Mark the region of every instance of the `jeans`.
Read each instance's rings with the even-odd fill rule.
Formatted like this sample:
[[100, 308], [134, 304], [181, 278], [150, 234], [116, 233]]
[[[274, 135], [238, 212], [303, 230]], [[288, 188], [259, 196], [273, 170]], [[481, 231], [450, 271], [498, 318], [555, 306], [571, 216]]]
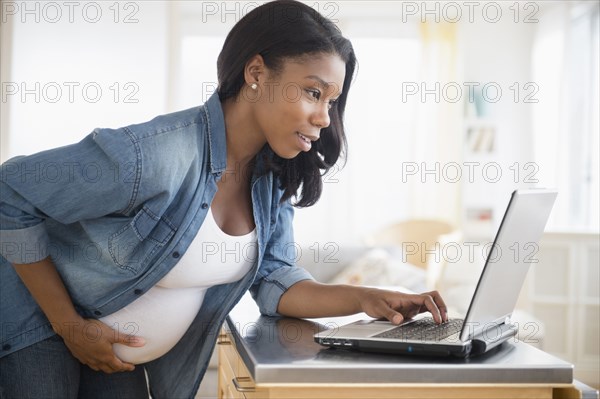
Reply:
[[94, 398], [118, 399], [141, 398], [148, 399], [149, 395], [143, 365], [137, 365], [134, 371], [109, 374], [99, 371], [95, 371], [78, 361], [70, 352], [59, 335], [55, 335], [38, 343], [17, 351], [5, 357], [0, 359], [0, 399], [18, 399], [25, 398], [46, 399], [55, 398], [59, 399]]

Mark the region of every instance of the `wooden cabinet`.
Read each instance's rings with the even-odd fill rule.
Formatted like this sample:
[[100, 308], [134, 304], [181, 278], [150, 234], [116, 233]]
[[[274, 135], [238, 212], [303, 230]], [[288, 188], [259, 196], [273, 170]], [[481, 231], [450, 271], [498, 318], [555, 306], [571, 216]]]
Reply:
[[233, 341], [230, 336], [223, 333], [219, 336], [218, 347], [219, 362], [218, 369], [218, 395], [219, 399], [240, 399], [256, 397], [251, 395], [257, 393], [254, 383], [250, 376], [250, 374], [236, 350]]

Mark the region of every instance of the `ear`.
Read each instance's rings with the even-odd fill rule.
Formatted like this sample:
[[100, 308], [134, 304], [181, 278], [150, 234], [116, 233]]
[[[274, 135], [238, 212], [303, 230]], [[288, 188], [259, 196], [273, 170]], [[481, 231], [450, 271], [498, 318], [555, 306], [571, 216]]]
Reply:
[[263, 58], [260, 54], [256, 54], [246, 63], [244, 71], [244, 78], [247, 85], [251, 85], [253, 83], [264, 84], [267, 74], [267, 69], [264, 62]]

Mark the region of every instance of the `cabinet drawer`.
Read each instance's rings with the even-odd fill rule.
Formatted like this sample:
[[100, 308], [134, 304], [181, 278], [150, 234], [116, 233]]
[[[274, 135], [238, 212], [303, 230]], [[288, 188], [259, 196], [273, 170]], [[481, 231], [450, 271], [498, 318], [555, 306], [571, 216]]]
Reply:
[[219, 399], [245, 399], [245, 395], [237, 390], [235, 388], [232, 382], [236, 376], [222, 345], [219, 349], [218, 383], [218, 389]]

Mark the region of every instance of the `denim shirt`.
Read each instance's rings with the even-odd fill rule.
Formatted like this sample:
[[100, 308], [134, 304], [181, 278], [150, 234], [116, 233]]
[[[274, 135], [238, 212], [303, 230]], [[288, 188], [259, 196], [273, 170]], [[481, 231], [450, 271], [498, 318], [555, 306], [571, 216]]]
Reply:
[[[115, 312], [145, 293], [172, 269], [193, 239], [203, 222], [217, 189], [217, 183], [226, 172], [226, 141], [224, 117], [219, 97], [216, 91], [204, 105], [156, 117], [150, 121], [117, 129], [96, 129], [78, 143], [23, 157], [16, 157], [2, 164], [0, 172], [0, 358], [54, 335], [49, 322], [10, 263], [32, 263], [50, 255], [78, 312], [83, 318], [98, 318]], [[207, 367], [221, 325], [225, 317], [249, 288], [263, 315], [276, 315], [280, 296], [295, 282], [312, 278], [306, 270], [295, 266], [292, 224], [293, 209], [289, 201], [281, 202], [283, 192], [272, 172], [265, 173], [264, 159], [274, 155], [267, 144], [257, 155], [251, 182], [253, 214], [258, 236], [258, 256], [252, 270], [239, 281], [211, 287], [206, 294], [201, 309], [182, 339], [165, 355], [146, 364], [153, 398], [193, 398]]]

